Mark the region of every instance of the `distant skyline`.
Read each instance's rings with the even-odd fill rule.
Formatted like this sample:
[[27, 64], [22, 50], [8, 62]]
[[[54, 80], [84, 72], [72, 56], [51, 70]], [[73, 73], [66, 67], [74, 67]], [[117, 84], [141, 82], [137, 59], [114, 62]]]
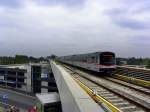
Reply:
[[16, 54], [21, 54], [31, 56], [47, 56], [52, 54], [61, 55], [76, 54], [99, 51], [112, 51], [116, 53], [118, 57], [150, 57], [150, 0], [0, 0], [0, 56], [13, 56]]

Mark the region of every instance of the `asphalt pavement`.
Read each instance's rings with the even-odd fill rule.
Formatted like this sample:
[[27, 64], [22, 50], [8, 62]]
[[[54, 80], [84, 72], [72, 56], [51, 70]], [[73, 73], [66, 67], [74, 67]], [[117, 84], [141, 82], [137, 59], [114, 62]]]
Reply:
[[26, 110], [31, 107], [35, 105], [36, 103], [36, 99], [35, 97], [20, 93], [18, 93], [14, 91], [1, 88], [0, 89], [0, 100], [1, 104], [0, 102], [0, 108], [1, 106], [3, 107], [5, 103], [9, 105], [12, 105], [18, 107], [19, 109]]

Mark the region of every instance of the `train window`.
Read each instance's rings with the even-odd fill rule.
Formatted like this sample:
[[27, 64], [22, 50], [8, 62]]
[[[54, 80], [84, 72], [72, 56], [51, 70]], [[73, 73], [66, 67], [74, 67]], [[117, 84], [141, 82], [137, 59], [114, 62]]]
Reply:
[[91, 62], [92, 63], [96, 63], [96, 58], [97, 57], [93, 56]]
[[82, 62], [86, 62], [86, 57], [82, 57], [81, 60]]
[[88, 63], [96, 63], [96, 57], [94, 56], [88, 58]]
[[115, 64], [115, 55], [114, 54], [110, 54], [106, 53], [108, 54], [105, 53], [103, 54], [101, 54], [100, 57], [100, 63], [103, 64], [109, 64], [107, 65], [111, 64]]
[[88, 57], [86, 57], [86, 62], [88, 62]]
[[80, 61], [80, 57], [77, 57], [77, 61]]
[[75, 60], [76, 61], [78, 61], [78, 57], [76, 55]]
[[98, 63], [98, 57], [96, 55], [95, 59], [96, 57], [95, 61], [96, 59], [95, 63]]

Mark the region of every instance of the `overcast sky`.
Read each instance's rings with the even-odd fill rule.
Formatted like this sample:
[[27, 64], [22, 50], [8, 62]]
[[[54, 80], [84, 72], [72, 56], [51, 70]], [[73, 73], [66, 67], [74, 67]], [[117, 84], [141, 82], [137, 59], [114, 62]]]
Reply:
[[36, 56], [46, 56], [52, 54], [63, 55], [92, 52], [97, 51], [111, 51], [116, 52], [117, 56], [128, 57], [133, 57], [131, 56], [140, 57], [150, 57], [150, 0], [0, 0], [0, 55], [14, 56], [16, 54], [22, 54]]

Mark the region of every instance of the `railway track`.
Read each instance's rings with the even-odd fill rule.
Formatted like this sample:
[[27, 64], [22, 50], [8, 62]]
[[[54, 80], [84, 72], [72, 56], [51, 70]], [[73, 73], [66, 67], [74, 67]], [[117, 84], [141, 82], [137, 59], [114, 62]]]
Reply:
[[132, 85], [132, 86], [111, 78], [102, 78], [95, 76], [89, 74], [79, 70], [72, 68], [71, 68], [67, 66], [67, 71], [71, 73], [74, 78], [78, 80], [89, 88], [94, 91], [100, 96], [118, 108], [123, 112], [149, 112], [150, 108], [150, 101], [149, 91], [148, 89], [146, 93], [144, 92], [143, 94], [144, 88], [143, 90], [136, 87]]
[[137, 85], [130, 83], [128, 83], [124, 81], [120, 80], [110, 77], [105, 77], [105, 79], [106, 79], [113, 82], [124, 86], [135, 90], [145, 94], [150, 95], [150, 89]]
[[[143, 80], [132, 77], [124, 75], [114, 74], [111, 75], [111, 76], [116, 79], [120, 80], [124, 82], [129, 83], [133, 85], [136, 85], [142, 88], [143, 88], [144, 91], [144, 87], [146, 91], [146, 87], [148, 89], [150, 89], [150, 81]], [[149, 75], [149, 77], [150, 77], [150, 76]]]
[[117, 68], [116, 72], [115, 70], [113, 74], [120, 74], [121, 75], [122, 74], [126, 76], [135, 78], [147, 81], [150, 81], [150, 69], [144, 69], [129, 67], [120, 67], [122, 66], [118, 67]]

